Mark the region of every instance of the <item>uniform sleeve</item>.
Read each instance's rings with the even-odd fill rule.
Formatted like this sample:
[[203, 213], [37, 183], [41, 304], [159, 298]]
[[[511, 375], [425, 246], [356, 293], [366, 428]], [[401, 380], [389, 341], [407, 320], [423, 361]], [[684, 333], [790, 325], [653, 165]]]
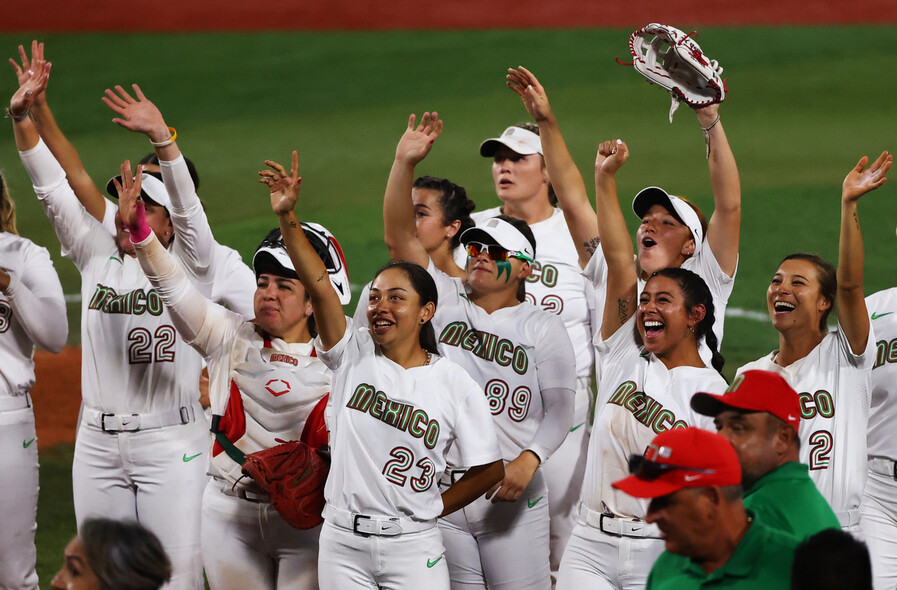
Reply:
[[537, 360], [537, 373], [544, 414], [540, 424], [527, 448], [544, 461], [560, 446], [573, 423], [576, 380], [575, 355], [564, 324], [558, 317], [548, 315], [544, 331], [536, 341], [541, 343]]
[[[712, 294], [722, 302], [727, 303], [733, 289], [735, 277], [737, 273], [737, 261], [736, 264], [736, 270], [731, 277], [726, 272], [722, 270], [710, 247], [704, 247], [696, 258], [694, 271], [706, 282]], [[687, 264], [682, 266], [687, 268]]]
[[63, 291], [49, 254], [46, 249], [36, 246], [32, 246], [27, 249], [21, 268], [10, 274], [10, 284], [5, 292], [10, 304], [26, 334], [32, 342], [49, 351], [57, 353], [65, 346], [68, 334], [68, 326]]
[[446, 318], [455, 316], [462, 299], [466, 299], [466, 293], [462, 282], [449, 276], [436, 268], [431, 259], [427, 265], [427, 270], [436, 284], [438, 296], [438, 303], [433, 323], [441, 326], [446, 322]]
[[489, 409], [487, 401], [479, 385], [470, 378], [463, 369], [455, 365], [458, 369], [455, 390], [465, 392], [458, 411], [455, 429], [455, 440], [452, 448], [457, 451], [452, 453], [452, 457], [459, 465], [476, 466], [487, 464], [502, 458], [492, 415]]
[[225, 246], [216, 243], [213, 255], [215, 258], [211, 300], [216, 303], [224, 305], [248, 319], [255, 318], [254, 303], [254, 298], [256, 287], [256, 280], [254, 272], [243, 262], [238, 252]]
[[104, 197], [104, 202], [105, 206], [103, 219], [101, 223], [104, 229], [111, 235], [115, 236], [117, 232], [114, 221], [116, 212], [118, 208], [116, 204], [112, 202], [109, 198]]
[[[215, 242], [206, 216], [196, 192], [183, 155], [172, 161], [159, 161], [165, 187], [171, 200], [170, 216], [175, 230], [175, 238], [172, 245], [185, 265], [188, 272], [198, 277], [203, 277], [209, 272], [212, 265], [213, 251]], [[211, 276], [207, 282], [211, 282]]]
[[600, 342], [596, 348], [596, 361], [602, 363], [619, 363], [630, 357], [633, 353], [639, 349], [640, 341], [636, 329], [636, 314], [633, 314], [617, 331], [605, 340]]
[[836, 333], [838, 339], [840, 354], [850, 365], [859, 369], [867, 369], [871, 370], [874, 365], [877, 350], [874, 331], [871, 321], [865, 347], [862, 353], [858, 355], [854, 354], [852, 350], [845, 334], [839, 323]]
[[318, 356], [324, 364], [331, 370], [335, 371], [339, 368], [351, 347], [354, 345], [355, 337], [355, 333], [358, 329], [351, 318], [347, 318], [347, 322], [346, 329], [341, 339], [332, 347], [325, 351], [320, 336], [316, 336], [314, 340], [314, 347]]
[[161, 244], [152, 232], [147, 238], [135, 246], [142, 269], [170, 312], [175, 327], [187, 343], [197, 350], [202, 356], [208, 357], [231, 344], [237, 329], [244, 320], [241, 316], [213, 303], [206, 298], [189, 279], [183, 269]]
[[607, 272], [606, 261], [602, 250], [598, 249], [592, 256], [587, 264], [583, 269], [581, 274], [597, 289], [604, 289], [607, 279]]
[[[109, 249], [108, 234], [102, 230], [100, 223], [90, 216], [80, 203], [68, 183], [63, 170], [42, 139], [35, 147], [25, 152], [19, 152], [23, 164], [31, 179], [34, 190], [61, 244], [63, 253], [73, 261], [81, 271], [93, 256]], [[98, 231], [103, 232], [102, 236], [97, 235]]]

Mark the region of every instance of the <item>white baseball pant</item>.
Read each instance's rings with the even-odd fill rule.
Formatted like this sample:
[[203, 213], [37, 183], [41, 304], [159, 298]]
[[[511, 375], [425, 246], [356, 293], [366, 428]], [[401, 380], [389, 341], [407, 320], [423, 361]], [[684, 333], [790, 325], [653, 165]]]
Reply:
[[[105, 432], [88, 423], [82, 416], [76, 440], [72, 472], [75, 513], [78, 524], [90, 516], [118, 519], [136, 519], [158, 536], [172, 564], [172, 578], [165, 590], [200, 590], [204, 587], [200, 546], [201, 505], [203, 490], [208, 480], [205, 471], [210, 440], [206, 422], [201, 418], [189, 424], [126, 432]], [[197, 404], [197, 418], [201, 411]]]
[[452, 590], [488, 589], [493, 590], [547, 590], [551, 587], [549, 560], [549, 494], [540, 468], [527, 488], [516, 502], [501, 502], [493, 503], [482, 496], [461, 510], [439, 520], [445, 544]]
[[[889, 589], [897, 588], [897, 479], [893, 470], [895, 465], [893, 461], [878, 460], [874, 467], [871, 462], [861, 507], [860, 527], [870, 553], [872, 564], [874, 588]], [[885, 471], [891, 471], [886, 476]]]
[[0, 479], [0, 574], [0, 588], [11, 588], [27, 590], [38, 588], [38, 578], [35, 568], [37, 555], [34, 540], [36, 528], [36, 514], [39, 483], [38, 478], [38, 453], [33, 412], [27, 395], [14, 398], [3, 398], [0, 402], [4, 407], [24, 406], [17, 409], [0, 411], [0, 471], [3, 475]]
[[296, 529], [284, 520], [269, 501], [242, 498], [224, 493], [223, 488], [231, 489], [231, 483], [212, 478], [206, 487], [202, 504], [202, 561], [211, 590], [234, 588], [262, 588], [282, 590], [317, 590], [318, 539], [321, 525], [305, 531]]

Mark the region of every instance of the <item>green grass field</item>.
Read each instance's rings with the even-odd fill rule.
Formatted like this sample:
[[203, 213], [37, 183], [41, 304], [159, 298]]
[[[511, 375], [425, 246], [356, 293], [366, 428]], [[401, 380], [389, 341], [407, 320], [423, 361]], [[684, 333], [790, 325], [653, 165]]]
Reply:
[[[479, 142], [528, 117], [517, 97], [503, 86], [506, 67], [522, 64], [534, 71], [547, 89], [574, 156], [588, 181], [598, 141], [619, 137], [628, 141], [633, 155], [618, 180], [626, 202], [641, 186], [656, 184], [693, 199], [708, 212], [712, 207], [702, 135], [691, 112], [681, 107], [672, 126], [667, 120], [668, 96], [613, 60], [619, 54], [626, 62], [628, 30], [553, 31], [150, 35], [56, 35], [44, 37], [53, 69], [48, 96], [59, 121], [96, 181], [104, 184], [124, 158], [138, 159], [150, 150], [146, 139], [111, 124], [112, 113], [98, 100], [107, 86], [138, 82], [178, 131], [180, 148], [197, 163], [202, 179], [201, 189], [216, 236], [248, 257], [261, 237], [275, 222], [256, 174], [265, 158], [287, 161], [291, 148], [299, 149], [303, 187], [300, 216], [325, 223], [338, 237], [349, 261], [353, 283], [363, 284], [386, 259], [380, 214], [382, 191], [397, 141], [409, 113], [437, 109], [446, 122], [445, 131], [419, 173], [449, 177], [463, 185], [482, 208], [498, 204], [491, 185], [490, 165], [477, 154]], [[725, 66], [730, 96], [720, 111], [740, 167], [743, 189], [742, 257], [730, 307], [763, 313], [765, 288], [780, 257], [795, 250], [816, 251], [833, 260], [836, 254], [841, 179], [861, 155], [897, 147], [897, 113], [894, 78], [883, 73], [897, 71], [897, 26], [831, 28], [739, 28], [702, 30], [698, 43]], [[40, 573], [45, 586], [73, 529], [67, 476], [71, 450], [62, 449], [43, 458], [39, 537]], [[897, 185], [889, 185], [865, 198], [860, 211], [867, 248], [867, 293], [893, 286]], [[0, 164], [17, 199], [20, 232], [52, 250], [66, 293], [78, 293], [79, 280], [72, 264], [58, 257], [59, 246], [32, 194], [9, 131], [0, 145]], [[777, 339], [769, 324], [753, 319], [730, 317], [723, 346], [728, 372], [774, 348]], [[31, 36], [2, 35], [0, 43], [10, 58]], [[12, 72], [0, 80], [0, 94], [10, 97], [16, 83]], [[73, 306], [71, 343], [78, 343], [77, 308]]]

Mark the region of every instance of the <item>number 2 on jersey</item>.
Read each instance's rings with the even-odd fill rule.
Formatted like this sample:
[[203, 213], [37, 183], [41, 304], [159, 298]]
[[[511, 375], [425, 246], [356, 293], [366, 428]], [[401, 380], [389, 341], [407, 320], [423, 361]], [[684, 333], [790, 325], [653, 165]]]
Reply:
[[[412, 451], [404, 447], [397, 447], [390, 451], [391, 460], [387, 461], [383, 469], [383, 473], [388, 481], [402, 488], [409, 479], [405, 473], [414, 465], [414, 456]], [[429, 489], [432, 484], [436, 469], [434, 463], [426, 456], [415, 464], [421, 469], [419, 476], [410, 478], [410, 487], [416, 492], [423, 492]]]
[[167, 325], [162, 325], [156, 329], [154, 335], [147, 329], [138, 327], [131, 330], [128, 336], [129, 347], [128, 352], [129, 364], [147, 364], [155, 362], [173, 362], [175, 357], [174, 347], [176, 340], [176, 333], [174, 327]]

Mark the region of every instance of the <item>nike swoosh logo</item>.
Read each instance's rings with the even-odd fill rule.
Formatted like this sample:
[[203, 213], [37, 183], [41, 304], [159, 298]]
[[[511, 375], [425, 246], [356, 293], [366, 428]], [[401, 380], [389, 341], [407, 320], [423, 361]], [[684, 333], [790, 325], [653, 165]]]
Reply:
[[203, 454], [202, 453], [198, 453], [196, 454], [188, 457], [185, 453], [183, 456], [183, 462], [189, 462], [198, 457]]
[[534, 500], [529, 500], [528, 499], [527, 504], [529, 508], [532, 508], [540, 502], [543, 497], [544, 496], [540, 496], [540, 497]]
[[23, 448], [28, 448], [32, 445], [31, 444], [37, 439], [33, 438], [31, 440], [27, 441], [23, 441]]
[[430, 568], [434, 567], [441, 560], [443, 556], [441, 556], [433, 560], [428, 559], [427, 563], [427, 567]]
[[121, 265], [122, 261], [122, 260], [115, 256], [110, 256], [109, 260], [112, 260], [120, 263]]
[[574, 432], [585, 424], [585, 422], [583, 422], [571, 428], [570, 427], [570, 432]]
[[894, 312], [887, 312], [885, 313], [879, 314], [873, 313], [871, 317], [872, 320], [878, 319], [885, 316], [892, 314]]
[[686, 475], [684, 477], [685, 481], [690, 482], [695, 480], [701, 477], [700, 473], [697, 475], [690, 475], [692, 476]]

